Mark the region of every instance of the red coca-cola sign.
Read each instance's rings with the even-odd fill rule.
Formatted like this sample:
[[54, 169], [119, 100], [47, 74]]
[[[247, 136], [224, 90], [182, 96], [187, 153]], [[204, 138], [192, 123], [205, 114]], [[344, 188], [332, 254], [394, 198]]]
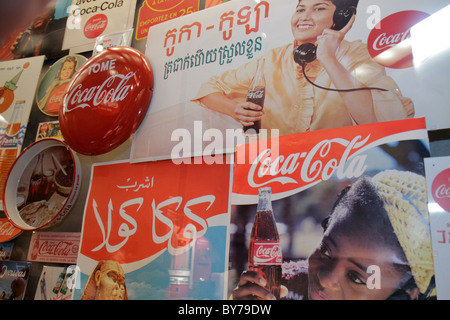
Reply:
[[254, 265], [274, 265], [282, 263], [282, 253], [280, 245], [277, 241], [272, 243], [255, 243], [253, 249], [254, 247], [254, 253], [253, 259]]
[[64, 263], [76, 263], [79, 248], [81, 233], [44, 232], [33, 233], [30, 243], [30, 249], [27, 258], [30, 261]]
[[61, 131], [67, 144], [77, 152], [88, 155], [96, 155], [108, 152], [125, 142], [138, 127], [145, 116], [152, 98], [153, 82], [153, 71], [146, 57], [136, 49], [129, 47], [113, 47], [105, 50], [90, 58], [79, 70], [74, 76], [66, 89], [59, 112], [59, 118]]
[[435, 178], [432, 183], [431, 189], [433, 198], [442, 208], [448, 212], [450, 212], [450, 169], [447, 169], [440, 172]]
[[411, 28], [416, 24], [429, 16], [429, 14], [419, 11], [410, 10], [395, 13], [381, 20], [372, 30], [369, 35], [367, 43], [369, 53], [377, 62], [386, 67], [397, 69], [408, 68], [413, 66], [412, 48], [410, 42]]
[[93, 39], [99, 36], [103, 33], [106, 28], [108, 23], [108, 19], [106, 15], [102, 14], [97, 14], [93, 16], [86, 22], [86, 23], [84, 27], [84, 33], [85, 37], [89, 39]]

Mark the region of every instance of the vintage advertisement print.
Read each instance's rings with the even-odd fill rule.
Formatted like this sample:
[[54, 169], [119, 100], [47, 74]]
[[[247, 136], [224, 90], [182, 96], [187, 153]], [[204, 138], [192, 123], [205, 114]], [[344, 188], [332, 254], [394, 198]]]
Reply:
[[64, 141], [64, 137], [63, 137], [61, 132], [60, 129], [59, 121], [49, 121], [47, 122], [43, 122], [39, 123], [35, 140], [36, 141], [47, 138], [52, 138]]
[[[272, 243], [279, 237], [283, 262], [281, 270], [266, 278], [274, 296], [286, 299], [435, 299], [436, 295], [423, 159], [429, 156], [428, 137], [424, 118], [411, 119], [317, 131], [280, 137], [279, 151], [265, 145], [259, 146], [257, 152], [251, 152], [252, 144], [238, 147], [234, 175], [232, 204], [235, 204], [232, 222], [234, 233], [231, 237], [230, 258], [233, 268], [230, 272], [230, 287], [237, 287], [243, 270], [254, 269], [255, 244], [259, 240], [249, 233], [250, 227], [256, 228], [259, 223], [262, 207], [264, 212], [273, 212], [276, 227], [269, 238]], [[272, 194], [270, 206], [263, 205], [261, 194], [268, 187]], [[248, 298], [249, 292], [243, 288], [233, 291], [233, 298]], [[244, 152], [251, 155], [248, 164], [239, 164], [238, 159]], [[339, 290], [333, 290], [328, 279], [333, 279], [338, 282]], [[280, 286], [286, 287], [288, 291], [280, 290]]]
[[80, 233], [47, 232], [34, 232], [31, 237], [28, 255], [27, 258], [28, 261], [60, 263], [69, 264], [76, 264], [80, 240]]
[[[229, 197], [231, 190], [231, 167], [224, 158], [223, 164], [201, 165], [176, 165], [171, 160], [133, 164], [126, 162], [118, 162], [93, 165], [91, 183], [85, 209], [80, 250], [77, 265], [80, 269], [80, 290], [75, 291], [75, 299], [91, 300], [104, 299], [110, 300], [177, 299], [222, 299], [226, 298], [227, 282], [230, 208]], [[114, 280], [118, 285], [117, 289], [105, 284]], [[93, 281], [100, 276], [101, 282]]]
[[2, 18], [3, 25], [1, 35], [0, 60], [5, 61], [5, 60], [20, 59], [28, 57], [43, 55], [48, 59], [53, 59], [61, 57], [69, 52], [66, 50], [62, 50], [62, 45], [68, 16], [72, 0], [49, 0], [37, 3], [32, 1], [18, 2], [2, 1], [2, 8], [4, 14]]
[[0, 300], [23, 300], [28, 281], [30, 270], [31, 263], [27, 262], [5, 261], [0, 261]]
[[74, 277], [76, 276], [75, 268], [67, 267], [62, 267], [48, 266], [44, 265], [41, 274], [37, 288], [35, 293], [34, 300], [72, 300], [73, 296], [73, 283], [75, 283]]
[[81, 55], [67, 55], [54, 63], [48, 70], [42, 78], [36, 91], [36, 102], [41, 112], [48, 116], [57, 117], [58, 115], [59, 107], [62, 102], [64, 93], [69, 83], [74, 75], [80, 68], [87, 59]]
[[450, 157], [434, 157], [425, 159], [425, 168], [427, 180], [428, 200], [428, 206], [430, 217], [433, 251], [434, 249], [434, 259], [436, 275], [436, 286], [438, 299], [442, 300], [446, 300], [450, 299], [450, 281], [448, 278], [448, 263], [450, 259], [450, 168], [449, 164]]
[[93, 51], [97, 36], [123, 31], [133, 27], [133, 19], [136, 6], [136, 0], [119, 0], [91, 1], [73, 0], [71, 5], [64, 36], [63, 49], [70, 49], [70, 53]]
[[[147, 37], [146, 55], [154, 69], [155, 81], [155, 93], [145, 120], [135, 134], [131, 154], [132, 162], [153, 159], [170, 158], [173, 149], [181, 140], [178, 129], [189, 132], [200, 148], [189, 153], [196, 155], [202, 152], [210, 137], [208, 129], [220, 130], [225, 141], [226, 131], [239, 131], [243, 126], [261, 120], [261, 128], [268, 130], [276, 129], [281, 136], [291, 134], [368, 123], [401, 120], [426, 116], [428, 129], [448, 127], [448, 118], [441, 115], [447, 114], [445, 94], [436, 87], [418, 90], [423, 84], [423, 70], [412, 61], [412, 31], [418, 23], [431, 17], [447, 5], [447, 1], [424, 2], [402, 0], [394, 3], [382, 0], [367, 1], [347, 0], [328, 1], [324, 4], [317, 0], [255, 1], [232, 1], [152, 26]], [[250, 86], [259, 62], [265, 81], [262, 109], [248, 99], [253, 96]], [[320, 4], [323, 16], [320, 24], [312, 8]], [[216, 147], [216, 153], [229, 151], [227, 140]], [[441, 82], [446, 73], [435, 69], [436, 82]], [[321, 31], [312, 28], [313, 22]]]
[[7, 177], [8, 172], [15, 160], [21, 151], [24, 137], [33, 103], [35, 89], [39, 80], [39, 76], [44, 62], [44, 56], [27, 58], [0, 62], [0, 115], [2, 120], [0, 124], [0, 203], [3, 203], [3, 190]]

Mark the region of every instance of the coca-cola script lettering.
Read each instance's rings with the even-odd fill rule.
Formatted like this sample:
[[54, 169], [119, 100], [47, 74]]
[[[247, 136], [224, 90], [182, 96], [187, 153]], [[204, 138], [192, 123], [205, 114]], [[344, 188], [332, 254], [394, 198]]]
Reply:
[[404, 32], [388, 35], [390, 34], [383, 33], [379, 35], [376, 39], [373, 44], [373, 49], [376, 50], [384, 50], [390, 47], [392, 47], [410, 38], [410, 36], [411, 28], [410, 28]]
[[267, 265], [282, 264], [282, 255], [281, 248], [279, 243], [254, 243], [254, 261], [255, 265]]
[[[380, 21], [371, 31], [367, 40], [367, 48], [369, 53], [375, 61], [384, 66], [389, 68], [398, 69], [409, 68], [413, 66], [412, 59], [411, 37], [411, 31], [412, 27], [430, 15], [421, 11], [409, 10], [405, 10], [390, 15]], [[401, 54], [398, 52], [401, 48]], [[401, 60], [399, 57], [401, 55]]]
[[262, 99], [264, 97], [265, 93], [264, 88], [263, 90], [251, 91], [250, 90], [247, 94], [247, 99]]
[[442, 184], [437, 188], [435, 192], [434, 197], [439, 199], [446, 198], [450, 198], [450, 187], [444, 184]]
[[[69, 112], [78, 108], [93, 107], [97, 107], [102, 104], [107, 104], [113, 102], [123, 101], [129, 94], [131, 86], [128, 82], [135, 74], [133, 71], [125, 75], [119, 74], [113, 75], [106, 79], [101, 85], [88, 88], [83, 88], [82, 82], [73, 88], [66, 97], [68, 103], [64, 103], [64, 111]], [[120, 80], [116, 86], [115, 83], [117, 83], [116, 79]]]
[[56, 242], [48, 241], [43, 241], [39, 246], [39, 254], [49, 255], [62, 256], [68, 256], [72, 254], [73, 250], [74, 243], [70, 241], [60, 241]]
[[58, 109], [60, 128], [65, 141], [76, 152], [87, 155], [99, 155], [110, 151], [122, 144], [136, 131], [146, 114], [153, 94], [153, 72], [149, 62], [143, 53], [126, 45], [107, 48], [88, 59], [73, 76], [64, 93], [62, 104]]
[[[318, 180], [327, 181], [335, 172], [339, 179], [346, 178], [356, 178], [362, 175], [366, 168], [365, 162], [367, 155], [362, 155], [350, 157], [351, 153], [365, 145], [369, 139], [370, 135], [363, 139], [359, 135], [350, 141], [339, 138], [322, 141], [318, 143], [308, 152], [293, 153], [287, 156], [279, 155], [274, 158], [271, 157], [271, 150], [267, 149], [261, 152], [253, 163], [248, 173], [248, 181], [249, 185], [255, 188], [261, 187], [276, 182], [283, 184], [294, 184], [311, 183]], [[340, 146], [344, 146], [345, 150], [341, 153], [332, 150]]]

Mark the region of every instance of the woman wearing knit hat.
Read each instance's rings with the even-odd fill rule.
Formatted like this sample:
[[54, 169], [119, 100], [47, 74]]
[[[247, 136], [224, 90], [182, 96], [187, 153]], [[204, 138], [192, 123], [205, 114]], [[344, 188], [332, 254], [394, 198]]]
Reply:
[[[322, 240], [306, 261], [285, 263], [282, 268], [286, 299], [332, 299], [337, 300], [352, 299], [435, 299], [434, 272], [427, 205], [425, 177], [413, 173], [390, 170], [378, 174], [372, 178], [363, 177], [342, 192], [330, 215], [323, 223], [324, 231]], [[263, 288], [264, 281], [255, 273], [247, 271], [242, 274], [238, 287], [233, 292], [233, 299], [249, 299], [253, 298], [272, 299], [271, 294]], [[375, 285], [373, 281], [374, 277], [378, 277]]]

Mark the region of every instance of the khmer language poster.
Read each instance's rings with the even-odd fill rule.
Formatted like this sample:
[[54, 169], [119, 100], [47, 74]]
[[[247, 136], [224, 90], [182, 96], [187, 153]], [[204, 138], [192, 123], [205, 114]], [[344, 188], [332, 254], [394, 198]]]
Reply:
[[[79, 280], [80, 284], [74, 295], [75, 300], [123, 300], [208, 299], [213, 300], [226, 299], [228, 262], [231, 181], [232, 171], [230, 159], [223, 158], [210, 164], [177, 164], [169, 160], [136, 164], [118, 162], [93, 165], [90, 187], [85, 207], [80, 248], [77, 262], [80, 272]], [[117, 286], [106, 286], [113, 281]], [[93, 280], [100, 278], [100, 282]]]
[[[422, 45], [424, 28], [440, 25], [429, 21], [436, 21], [446, 9], [447, 1], [424, 2], [420, 1], [344, 1], [334, 8], [323, 8], [329, 15], [320, 33], [311, 33], [314, 19], [310, 17], [303, 19], [311, 2], [300, 3], [296, 0], [278, 1], [274, 0], [256, 1], [245, 0], [228, 2], [152, 26], [149, 30], [145, 53], [154, 69], [155, 91], [146, 117], [134, 136], [131, 154], [132, 162], [180, 157], [205, 153], [207, 145], [217, 153], [230, 151], [243, 138], [238, 132], [245, 122], [261, 119], [262, 128], [273, 134], [283, 135], [369, 123], [426, 117], [428, 130], [448, 127], [447, 107], [448, 93], [444, 86], [447, 77], [448, 59], [439, 64], [428, 53], [416, 51], [427, 47]], [[262, 111], [245, 105], [248, 88], [256, 69], [257, 61], [264, 59], [265, 97]], [[301, 59], [294, 60], [294, 52], [302, 58], [300, 44], [318, 43], [316, 58], [303, 64]], [[327, 46], [330, 37], [343, 38], [336, 50]], [[332, 73], [328, 67], [336, 62], [349, 72]], [[178, 148], [188, 133], [192, 144], [190, 150]], [[334, 78], [342, 79], [346, 75], [350, 75], [346, 86]], [[365, 90], [346, 92], [347, 99], [340, 90], [351, 90], [365, 87]], [[329, 50], [333, 59], [325, 59], [323, 50]]]

